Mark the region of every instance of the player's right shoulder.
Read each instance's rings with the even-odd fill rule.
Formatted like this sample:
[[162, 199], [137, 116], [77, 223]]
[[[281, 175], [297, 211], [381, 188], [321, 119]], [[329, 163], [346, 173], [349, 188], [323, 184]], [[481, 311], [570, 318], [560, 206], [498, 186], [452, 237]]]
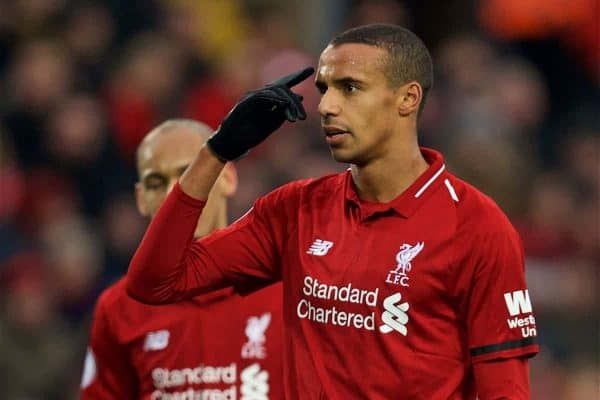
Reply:
[[282, 185], [276, 188], [263, 197], [265, 198], [282, 199], [287, 199], [292, 198], [298, 195], [302, 190], [302, 188], [311, 183], [314, 179], [310, 178], [306, 179], [292, 181]]
[[344, 184], [345, 174], [334, 174], [316, 178], [312, 178], [293, 181], [283, 185], [275, 189], [269, 193], [259, 198], [254, 204], [252, 208], [256, 214], [264, 216], [270, 220], [293, 220], [300, 210], [305, 210], [308, 205], [320, 204], [327, 201], [331, 198], [335, 191], [343, 190]]
[[277, 188], [265, 196], [277, 201], [282, 200], [300, 199], [307, 196], [329, 195], [338, 190], [343, 190], [346, 173], [339, 173], [327, 175], [317, 178], [309, 178], [292, 181]]
[[128, 302], [132, 300], [129, 297], [126, 291], [126, 277], [122, 277], [112, 284], [103, 291], [98, 298], [96, 305], [96, 309], [109, 309], [118, 308], [122, 307], [124, 302]]

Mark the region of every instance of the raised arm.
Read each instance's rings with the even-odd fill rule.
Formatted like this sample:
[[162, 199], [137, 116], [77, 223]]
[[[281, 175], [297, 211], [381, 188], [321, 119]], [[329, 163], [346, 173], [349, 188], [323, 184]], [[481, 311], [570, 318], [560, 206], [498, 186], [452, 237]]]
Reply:
[[[240, 158], [252, 148], [260, 143], [287, 120], [291, 122], [307, 118], [300, 97], [291, 91], [291, 87], [302, 81], [312, 74], [313, 68], [308, 68], [283, 78], [259, 90], [248, 93], [231, 111], [182, 176], [154, 217], [130, 264], [127, 287], [129, 295], [142, 302], [156, 304], [174, 302], [224, 287], [238, 284], [239, 280], [231, 277], [241, 275], [240, 265], [270, 270], [268, 251], [260, 241], [260, 237], [267, 228], [255, 210], [216, 240], [207, 240], [211, 246], [205, 246], [202, 241], [192, 242], [196, 223], [211, 189], [226, 162]], [[265, 257], [259, 258], [249, 251], [253, 242], [264, 250]], [[219, 254], [219, 260], [215, 260], [215, 254]], [[260, 279], [268, 277], [266, 272]]]
[[201, 150], [195, 160], [184, 173], [180, 180], [181, 187], [185, 193], [195, 199], [206, 200], [210, 191], [226, 162], [236, 160], [243, 156], [252, 148], [259, 144], [286, 121], [293, 122], [306, 119], [306, 113], [302, 105], [302, 98], [291, 91], [292, 87], [303, 81], [314, 72], [313, 68], [307, 68], [283, 77], [259, 90], [251, 92], [244, 96], [226, 117], [218, 129]]
[[177, 184], [169, 194], [152, 220], [130, 263], [127, 279], [127, 293], [138, 301], [150, 304], [159, 304], [170, 303], [193, 297], [199, 294], [230, 285], [222, 273], [207, 258], [202, 256], [193, 240], [194, 231], [205, 201], [193, 198], [183, 192]]

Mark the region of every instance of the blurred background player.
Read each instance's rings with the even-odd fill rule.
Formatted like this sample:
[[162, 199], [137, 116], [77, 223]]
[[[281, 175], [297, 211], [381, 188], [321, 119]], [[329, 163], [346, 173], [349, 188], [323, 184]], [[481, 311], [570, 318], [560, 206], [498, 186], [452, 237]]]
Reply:
[[[236, 295], [231, 287], [175, 305], [150, 307], [127, 297], [124, 277], [103, 292], [96, 305], [81, 385], [81, 399], [161, 399], [184, 398], [253, 399], [282, 398], [282, 366], [280, 353], [282, 333], [280, 285], [271, 286], [245, 298]], [[137, 165], [139, 181], [134, 188], [139, 212], [144, 216], [153, 217], [178, 178], [187, 167], [211, 132], [209, 126], [190, 120], [170, 120], [158, 126], [145, 136], [137, 150]], [[233, 164], [228, 164], [211, 193], [206, 212], [198, 221], [194, 237], [198, 238], [227, 225], [227, 199], [236, 192], [237, 178]]]

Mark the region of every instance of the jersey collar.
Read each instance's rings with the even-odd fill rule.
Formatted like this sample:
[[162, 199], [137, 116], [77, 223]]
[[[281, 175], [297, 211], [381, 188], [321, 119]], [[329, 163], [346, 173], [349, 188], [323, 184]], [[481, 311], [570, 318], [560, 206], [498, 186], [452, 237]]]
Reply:
[[438, 152], [429, 148], [420, 147], [421, 152], [430, 167], [410, 185], [404, 192], [394, 199], [386, 203], [369, 202], [359, 199], [359, 198], [349, 170], [346, 174], [345, 191], [346, 204], [358, 208], [361, 222], [375, 214], [380, 214], [394, 212], [406, 218], [410, 217], [420, 205], [424, 203], [431, 193], [435, 192], [436, 188], [443, 183], [443, 176], [445, 172], [444, 157]]

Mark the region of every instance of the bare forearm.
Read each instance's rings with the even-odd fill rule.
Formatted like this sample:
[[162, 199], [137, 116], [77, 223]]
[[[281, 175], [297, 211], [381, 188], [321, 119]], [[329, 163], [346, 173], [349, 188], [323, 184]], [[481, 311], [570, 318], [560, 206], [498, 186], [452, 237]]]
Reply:
[[217, 179], [225, 164], [221, 161], [204, 145], [199, 152], [196, 158], [184, 173], [179, 180], [181, 189], [189, 196], [199, 200], [207, 200], [210, 191]]

